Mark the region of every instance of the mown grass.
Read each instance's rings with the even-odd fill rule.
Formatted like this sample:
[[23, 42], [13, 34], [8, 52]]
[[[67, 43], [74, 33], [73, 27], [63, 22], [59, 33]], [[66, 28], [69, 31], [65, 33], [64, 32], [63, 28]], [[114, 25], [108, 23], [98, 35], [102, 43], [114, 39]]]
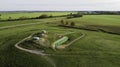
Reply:
[[120, 55], [119, 45], [120, 47], [119, 40], [120, 36], [116, 35], [107, 34], [98, 32], [82, 31], [80, 32], [84, 32], [86, 34], [85, 38], [82, 39], [76, 42], [67, 48], [63, 50], [59, 50], [56, 52], [49, 52], [54, 55], [50, 56], [54, 59], [58, 66], [59, 67], [86, 67], [119, 67], [120, 63], [119, 63], [120, 61], [117, 59], [120, 59], [119, 57]]
[[85, 15], [81, 18], [77, 18], [67, 19], [64, 21], [68, 21], [70, 25], [71, 22], [74, 22], [75, 23], [77, 28], [81, 28], [93, 30], [100, 30], [104, 32], [111, 33], [120, 34], [120, 30], [119, 32], [120, 26], [120, 19], [119, 21], [120, 17], [117, 15]]
[[[50, 63], [49, 65], [49, 62], [45, 61], [41, 56], [39, 56], [32, 54], [22, 51], [21, 51], [14, 47], [15, 43], [17, 43], [17, 42], [30, 34], [30, 32], [26, 32], [24, 31], [20, 32], [21, 30], [16, 29], [16, 31], [11, 31], [11, 32], [8, 30], [4, 31], [4, 33], [1, 33], [1, 36], [0, 41], [1, 39], [0, 48], [0, 61], [1, 59], [0, 63], [0, 67], [52, 67]], [[7, 36], [3, 36], [3, 34], [5, 35]], [[1, 32], [3, 32], [2, 30]]]
[[[35, 32], [37, 32], [43, 29], [44, 29], [50, 32], [66, 33], [67, 32], [81, 32], [87, 35], [83, 38], [77, 41], [76, 42], [65, 49], [61, 50], [57, 50], [56, 52], [50, 49], [48, 49], [45, 51], [49, 54], [53, 54], [52, 55], [48, 57], [51, 57], [57, 66], [58, 67], [119, 67], [120, 65], [120, 42], [120, 35], [106, 34], [108, 33], [89, 31], [76, 29], [68, 28], [63, 28], [56, 26], [57, 25], [52, 23], [59, 23], [59, 22], [61, 18], [60, 18], [56, 20], [54, 18], [50, 19], [45, 19], [42, 21], [46, 22], [50, 22], [51, 24], [42, 23], [37, 25], [28, 26], [12, 28], [0, 30], [0, 67], [52, 67], [50, 63], [40, 56], [25, 52], [18, 49], [14, 47], [15, 43]], [[86, 16], [82, 18], [69, 19], [69, 21], [77, 21], [75, 22], [81, 25], [82, 23], [85, 24], [93, 24], [104, 25], [108, 25], [118, 26], [120, 25], [119, 22], [120, 21], [118, 16], [104, 16], [104, 18], [100, 17], [102, 16], [98, 16], [94, 15], [96, 16]], [[30, 20], [34, 22], [41, 20]], [[113, 19], [115, 20], [110, 20], [110, 18], [115, 18]], [[78, 37], [78, 35], [73, 35], [76, 37]], [[103, 19], [105, 18], [109, 18], [109, 19]], [[96, 19], [96, 21], [92, 20], [95, 19]], [[25, 22], [21, 21], [19, 22], [23, 22], [23, 23]], [[8, 23], [7, 21], [6, 23]], [[96, 18], [97, 17], [99, 18]], [[85, 22], [82, 22], [83, 21]], [[102, 21], [104, 22], [101, 22]]]
[[76, 22], [76, 25], [93, 25], [91, 24], [98, 25], [107, 25], [116, 26], [120, 26], [120, 16], [118, 15], [84, 15], [84, 16], [80, 18], [76, 18], [70, 19], [67, 21], [72, 21]]
[[16, 21], [10, 21], [0, 22], [0, 27], [9, 26], [17, 25], [24, 24], [35, 23], [39, 23], [40, 22], [44, 23], [44, 22], [48, 24], [55, 23], [59, 22], [61, 19], [64, 19], [64, 17], [58, 17], [56, 18], [52, 18], [40, 19], [32, 20], [28, 20]]
[[37, 25], [22, 27], [18, 27], [14, 28], [6, 29], [0, 31], [1, 38], [0, 39], [1, 40], [0, 45], [0, 59], [1, 59], [0, 63], [0, 67], [22, 67], [20, 66], [25, 67], [51, 67], [51, 63], [50, 65], [49, 62], [48, 62], [40, 56], [39, 56], [25, 52], [18, 49], [14, 47], [15, 43], [16, 43], [22, 39], [26, 37], [34, 32], [35, 32], [39, 31], [43, 29], [47, 29], [50, 30], [50, 31], [57, 30], [59, 31], [59, 29], [54, 28], [48, 29], [49, 27], [50, 26], [46, 26], [46, 24], [42, 25]]

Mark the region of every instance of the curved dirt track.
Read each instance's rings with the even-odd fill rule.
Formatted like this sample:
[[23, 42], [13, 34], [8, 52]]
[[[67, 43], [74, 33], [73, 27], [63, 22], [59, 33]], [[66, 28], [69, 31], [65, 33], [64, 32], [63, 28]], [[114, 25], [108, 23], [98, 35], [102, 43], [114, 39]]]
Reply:
[[[42, 51], [35, 50], [31, 50], [20, 47], [19, 44], [21, 43], [32, 36], [34, 34], [31, 35], [27, 37], [15, 44], [15, 47], [23, 51], [24, 51], [34, 54], [41, 55], [45, 60], [46, 58], [46, 62], [47, 60], [53, 67], [57, 67], [55, 63], [55, 61], [54, 63], [52, 59], [48, 57], [49, 56], [51, 55], [49, 54], [48, 55], [47, 54], [40, 52]], [[68, 44], [66, 45], [68, 46], [72, 44], [76, 41], [84, 37], [86, 35], [82, 33], [82, 36], [79, 37], [72, 41]], [[71, 32], [63, 34], [64, 35], [72, 33], [76, 33], [74, 32]]]
[[42, 51], [35, 50], [31, 50], [20, 47], [19, 44], [21, 43], [28, 38], [32, 37], [30, 36], [28, 37], [27, 37], [15, 44], [15, 47], [21, 50], [34, 54], [41, 55], [45, 60], [46, 58], [46, 62], [47, 61], [54, 67], [56, 67], [56, 65], [52, 60], [52, 59], [47, 56], [45, 56], [47, 55], [41, 52]]
[[65, 46], [70, 46], [72, 44], [76, 41], [86, 36], [85, 35], [85, 34], [82, 33], [82, 35], [72, 41]]
[[17, 43], [16, 42], [15, 47], [19, 49], [30, 53], [37, 54], [42, 56], [47, 55], [41, 52], [42, 51], [32, 50], [26, 49], [19, 46], [20, 42], [21, 43], [28, 38], [30, 37], [27, 37], [25, 38]]

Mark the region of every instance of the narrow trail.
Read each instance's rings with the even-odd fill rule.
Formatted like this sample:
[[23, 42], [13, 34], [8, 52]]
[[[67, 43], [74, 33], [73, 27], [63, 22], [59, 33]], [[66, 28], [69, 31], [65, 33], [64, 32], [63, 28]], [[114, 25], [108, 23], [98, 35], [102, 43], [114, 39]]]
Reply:
[[[65, 48], [69, 46], [78, 40], [86, 36], [85, 35], [84, 33], [81, 33], [82, 35], [78, 37], [69, 43], [65, 45], [62, 45], [63, 48]], [[64, 35], [75, 33], [76, 32], [68, 32], [70, 33], [61, 34]]]
[[50, 63], [53, 67], [56, 67], [55, 61], [54, 63], [53, 60], [47, 56], [48, 55], [41, 52], [42, 51], [35, 50], [31, 50], [20, 47], [19, 44], [21, 43], [28, 38], [32, 37], [30, 36], [27, 37], [15, 44], [15, 47], [23, 51], [24, 51], [34, 54], [41, 55], [42, 57], [42, 58], [46, 59], [46, 61]]
[[66, 33], [60, 35], [65, 35], [74, 33], [76, 32], [68, 32]]
[[[57, 67], [54, 61], [50, 58], [47, 56], [53, 56], [49, 54], [42, 53], [42, 51], [34, 50], [27, 49], [19, 46], [20, 42], [21, 43], [32, 36], [34, 34], [31, 34], [31, 35], [23, 39], [15, 44], [15, 47], [23, 51], [30, 52], [28, 53], [36, 54], [42, 56], [42, 58], [43, 58], [48, 62], [54, 67]], [[70, 45], [76, 41], [84, 37], [86, 35], [82, 33], [82, 36], [79, 37], [72, 41], [68, 44], [66, 45], [69, 46]], [[74, 32], [68, 32], [70, 33], [61, 34], [64, 35], [71, 34], [72, 33], [76, 33]]]
[[20, 47], [19, 44], [21, 43], [28, 38], [30, 37], [28, 37], [24, 39], [15, 44], [15, 47], [21, 50], [31, 53], [43, 56], [47, 55], [45, 54], [44, 54], [40, 51], [35, 50], [31, 50]]
[[85, 35], [85, 34], [82, 33], [82, 35], [72, 41], [66, 45], [66, 47], [69, 46], [78, 40], [86, 36]]
[[5, 29], [17, 27], [27, 26], [32, 25], [43, 23], [44, 22], [38, 22], [34, 23], [30, 23], [24, 24], [14, 25], [8, 26], [0, 27], [0, 31], [2, 29]]

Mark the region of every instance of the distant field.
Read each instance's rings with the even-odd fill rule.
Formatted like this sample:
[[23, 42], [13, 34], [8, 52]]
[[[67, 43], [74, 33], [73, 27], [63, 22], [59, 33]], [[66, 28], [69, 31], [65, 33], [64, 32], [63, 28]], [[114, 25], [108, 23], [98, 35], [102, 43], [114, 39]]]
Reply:
[[18, 18], [23, 16], [28, 18], [37, 17], [43, 14], [45, 14], [55, 16], [65, 15], [70, 13], [72, 12], [14, 12], [10, 13], [6, 12], [8, 13], [0, 13], [1, 15], [1, 19], [4, 19], [2, 20], [7, 19], [10, 17], [13, 19], [18, 19]]
[[71, 22], [75, 22], [76, 26], [81, 27], [82, 26], [86, 28], [93, 29], [97, 29], [101, 30], [99, 29], [106, 31], [113, 32], [111, 33], [116, 33], [120, 34], [120, 29], [119, 31], [120, 27], [120, 16], [118, 15], [85, 15], [81, 18], [76, 18], [68, 19], [64, 20], [67, 21], [71, 23]]
[[68, 19], [71, 21], [73, 21], [77, 23], [77, 25], [94, 25], [92, 24], [97, 25], [107, 25], [116, 26], [120, 26], [120, 16], [118, 15], [85, 15], [81, 18]]
[[[118, 27], [118, 31], [119, 31], [120, 21], [120, 17], [117, 15], [86, 15], [81, 18], [77, 18], [67, 19], [64, 17], [51, 18], [43, 19], [32, 20], [14, 21], [0, 22], [0, 27], [9, 26], [13, 25], [26, 24], [40, 22], [41, 24], [32, 25], [28, 26], [18, 27], [13, 28], [5, 29], [0, 30], [0, 67], [53, 67], [50, 63], [40, 56], [25, 52], [26, 51], [22, 51], [14, 47], [14, 46], [17, 42], [35, 32], [37, 32], [43, 30], [43, 29], [48, 31], [48, 33], [51, 32], [57, 32], [62, 34], [68, 32], [81, 32], [85, 34], [87, 35], [83, 38], [77, 41], [73, 44], [65, 49], [56, 51], [56, 52], [50, 49], [45, 49], [46, 53], [51, 54], [53, 55], [49, 56], [54, 62], [55, 63], [57, 67], [119, 67], [120, 65], [120, 35], [110, 34], [99, 31], [99, 32], [84, 30], [68, 28], [59, 27], [58, 24], [60, 24], [61, 19], [63, 19], [66, 21], [72, 22], [73, 21], [75, 22], [77, 26], [90, 25], [110, 26]], [[7, 18], [7, 16], [11, 15], [12, 17], [12, 14], [14, 18], [20, 17], [20, 16], [25, 14], [21, 13], [19, 14], [15, 13], [16, 14], [12, 13], [13, 14], [7, 13], [9, 14], [4, 14], [2, 15], [7, 15], [3, 17], [5, 18], [3, 19]], [[27, 13], [26, 17], [27, 16], [33, 17], [35, 16], [39, 16], [38, 13]], [[66, 14], [67, 14], [67, 12], [65, 13], [59, 13], [59, 15]], [[57, 13], [53, 13], [54, 15], [58, 15]], [[76, 37], [78, 37], [78, 35], [73, 35]], [[42, 14], [41, 12], [40, 14]], [[106, 27], [105, 29], [107, 29]], [[34, 14], [36, 15], [33, 15]], [[53, 35], [54, 37], [54, 34]]]

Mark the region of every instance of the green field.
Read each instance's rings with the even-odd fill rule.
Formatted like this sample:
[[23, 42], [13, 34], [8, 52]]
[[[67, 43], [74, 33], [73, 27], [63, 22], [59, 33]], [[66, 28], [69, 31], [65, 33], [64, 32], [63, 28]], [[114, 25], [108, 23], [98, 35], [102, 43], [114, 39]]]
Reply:
[[51, 15], [56, 16], [65, 15], [71, 13], [69, 12], [6, 12], [8, 13], [5, 12], [1, 13], [0, 11], [1, 16], [2, 17], [0, 18], [4, 20], [9, 18], [10, 17], [13, 19], [17, 19], [24, 16], [25, 17], [29, 18], [36, 17], [37, 17], [43, 14]]
[[[86, 36], [76, 42], [65, 49], [61, 50], [54, 51], [51, 49], [46, 49], [45, 52], [46, 54], [50, 54], [52, 55], [48, 56], [55, 63], [56, 67], [119, 67], [120, 65], [120, 35], [106, 33], [99, 31], [91, 31], [78, 29], [68, 28], [58, 26], [58, 24], [60, 24], [61, 19], [71, 22], [74, 21], [78, 27], [79, 26], [91, 25], [100, 26], [98, 27], [105, 26], [101, 28], [108, 29], [109, 29], [113, 31], [115, 27], [116, 32], [117, 31], [120, 32], [120, 16], [116, 15], [86, 15], [81, 18], [78, 18], [66, 19], [66, 17], [49, 18], [43, 19], [30, 20], [12, 21], [0, 22], [0, 27], [4, 27], [9, 26], [24, 24], [35, 23], [39, 22], [39, 24], [29, 25], [17, 27], [18, 26], [14, 27], [5, 29], [0, 29], [0, 67], [53, 67], [52, 64], [41, 56], [39, 55], [33, 54], [23, 51], [20, 50], [13, 46], [16, 44], [16, 43], [26, 37], [35, 32], [38, 32], [44, 29], [48, 31], [48, 33], [51, 32], [57, 32], [61, 34], [63, 34], [67, 32], [81, 32], [85, 34]], [[40, 16], [37, 14], [44, 14], [42, 13], [25, 13], [27, 14], [19, 13], [12, 13], [4, 14], [3, 12], [2, 17], [3, 15], [4, 19], [8, 18], [8, 16], [12, 16], [15, 18], [19, 17], [24, 15], [29, 17]], [[48, 14], [57, 15], [69, 14], [66, 12], [60, 13], [48, 12]], [[78, 37], [78, 35], [73, 35], [76, 37]], [[112, 29], [111, 27], [112, 25]]]
[[71, 20], [69, 21], [74, 21], [79, 23], [80, 24], [84, 24], [89, 25], [93, 24], [98, 25], [109, 25], [120, 26], [120, 22], [119, 24], [120, 20], [119, 21], [120, 17], [119, 15], [86, 15], [82, 18], [69, 19]]

